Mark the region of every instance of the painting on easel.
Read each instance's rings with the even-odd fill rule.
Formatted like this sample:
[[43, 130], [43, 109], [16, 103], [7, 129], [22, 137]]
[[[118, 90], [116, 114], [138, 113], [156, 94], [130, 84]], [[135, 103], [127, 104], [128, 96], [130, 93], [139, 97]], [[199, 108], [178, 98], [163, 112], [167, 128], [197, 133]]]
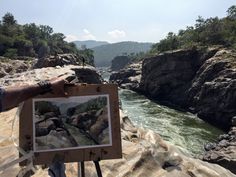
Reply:
[[80, 148], [95, 147], [104, 146], [108, 146], [112, 145], [110, 120], [109, 99], [108, 95], [97, 95], [93, 96], [79, 96], [64, 98], [49, 98], [33, 99], [33, 109], [34, 131], [34, 148], [35, 152], [53, 150]]
[[[59, 157], [64, 162], [93, 161], [108, 159], [122, 158], [121, 143], [120, 120], [119, 114], [118, 89], [116, 85], [112, 84], [89, 84], [87, 85], [77, 85], [66, 87], [67, 97], [50, 93], [38, 96], [25, 102], [20, 115], [19, 143], [20, 147], [26, 151], [33, 151], [35, 156], [33, 157], [35, 165], [52, 163], [55, 159], [55, 157]], [[19, 165], [26, 165], [26, 162], [23, 162]]]

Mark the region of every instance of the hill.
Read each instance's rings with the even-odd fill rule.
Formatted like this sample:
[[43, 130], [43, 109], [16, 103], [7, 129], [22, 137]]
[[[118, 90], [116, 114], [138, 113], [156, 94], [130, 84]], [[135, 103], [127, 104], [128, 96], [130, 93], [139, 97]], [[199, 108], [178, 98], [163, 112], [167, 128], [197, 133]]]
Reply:
[[128, 42], [122, 42], [104, 45], [92, 48], [92, 49], [94, 52], [94, 57], [95, 65], [98, 66], [110, 66], [113, 58], [119, 55], [128, 55], [133, 53], [133, 54], [142, 52], [146, 52], [151, 49], [152, 43], [143, 43], [127, 41]]
[[81, 49], [84, 44], [86, 47], [86, 48], [90, 48], [89, 49], [103, 45], [110, 44], [108, 42], [104, 41], [99, 41], [91, 40], [88, 40], [84, 41], [73, 41], [74, 45], [75, 43], [78, 49]]

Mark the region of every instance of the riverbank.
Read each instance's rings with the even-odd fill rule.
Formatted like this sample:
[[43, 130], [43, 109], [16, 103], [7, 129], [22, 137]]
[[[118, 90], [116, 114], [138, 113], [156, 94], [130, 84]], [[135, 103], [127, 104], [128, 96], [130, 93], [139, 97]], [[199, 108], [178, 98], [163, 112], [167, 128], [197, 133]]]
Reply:
[[[152, 131], [139, 128], [133, 125], [129, 118], [121, 113], [120, 112], [121, 123], [122, 149], [123, 158], [114, 160], [104, 161], [101, 162], [101, 168], [104, 177], [116, 176], [125, 177], [131, 177], [135, 176], [139, 177], [148, 176], [152, 177], [171, 176], [192, 177], [190, 176], [221, 177], [221, 176], [230, 177], [235, 176], [227, 170], [217, 165], [211, 164], [191, 157], [174, 146], [167, 143], [156, 133]], [[15, 75], [8, 77], [1, 78], [0, 83], [10, 86], [24, 83], [35, 83], [39, 79], [47, 78], [49, 79], [63, 73], [74, 75], [74, 70], [82, 69], [82, 67], [76, 66], [66, 66], [64, 67], [46, 68], [38, 69]], [[1, 138], [0, 143], [1, 148], [0, 153], [1, 158], [0, 163], [3, 164], [17, 158], [18, 156], [18, 152], [9, 138], [11, 134], [11, 126], [16, 112], [16, 108], [7, 112], [0, 113], [1, 120], [0, 121], [3, 128], [0, 129]], [[68, 177], [77, 176], [77, 163], [68, 163], [66, 166], [66, 173]], [[0, 175], [4, 177], [16, 176], [20, 169], [19, 165], [15, 165], [5, 171]], [[86, 163], [86, 176], [91, 177], [95, 176], [95, 169], [92, 163]], [[34, 176], [47, 176], [47, 168], [43, 169], [39, 168]], [[14, 131], [15, 138], [18, 136], [18, 130], [15, 126]], [[87, 75], [87, 77], [92, 77], [92, 75]], [[86, 78], [84, 78], [84, 82], [86, 82]], [[90, 69], [94, 72], [93, 68]]]
[[[124, 69], [111, 75], [110, 80], [112, 82], [117, 82], [120, 87], [130, 89], [143, 94], [152, 99], [156, 100], [160, 103], [174, 107], [183, 109], [191, 112], [197, 114], [197, 116], [213, 125], [228, 131], [232, 125], [232, 118], [236, 115], [235, 102], [236, 98], [234, 92], [236, 88], [236, 73], [235, 62], [236, 54], [233, 50], [218, 48], [209, 48], [204, 50], [198, 50], [194, 49], [188, 50], [181, 50], [165, 53], [152, 57], [144, 59], [142, 63], [136, 63], [135, 65], [139, 64], [141, 68], [138, 73], [137, 67], [132, 68], [132, 64]], [[234, 162], [236, 159], [233, 155], [229, 161]], [[235, 145], [231, 151], [236, 152]], [[141, 78], [135, 80], [134, 78]]]

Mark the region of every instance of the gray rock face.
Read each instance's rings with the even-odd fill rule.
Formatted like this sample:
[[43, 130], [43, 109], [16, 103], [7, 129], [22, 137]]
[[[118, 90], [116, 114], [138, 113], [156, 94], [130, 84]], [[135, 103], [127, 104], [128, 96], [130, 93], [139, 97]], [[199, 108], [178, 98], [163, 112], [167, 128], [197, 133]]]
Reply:
[[85, 68], [79, 67], [81, 68], [75, 68], [73, 69], [75, 72], [77, 79], [76, 83], [77, 82], [80, 83], [97, 84], [101, 84], [103, 80], [101, 76], [102, 75], [99, 75], [95, 69], [91, 67], [83, 67]]
[[216, 125], [224, 128], [228, 128], [232, 125], [231, 120], [236, 114], [236, 97], [235, 93], [236, 85], [236, 54], [231, 51], [227, 50], [220, 50], [216, 55], [208, 59], [201, 67], [194, 78], [191, 84], [191, 87], [188, 91], [188, 97], [187, 101], [189, 106], [193, 108], [195, 112], [197, 112], [199, 117], [212, 123]]
[[205, 145], [209, 147], [204, 149], [206, 150], [206, 151], [203, 157], [203, 160], [209, 162], [218, 164], [230, 170], [231, 172], [236, 174], [236, 131], [236, 127], [232, 127], [228, 134], [220, 135], [218, 139], [218, 142], [213, 146]]
[[140, 85], [140, 89], [147, 95], [159, 101], [168, 101], [174, 104], [183, 106], [186, 105], [187, 94], [186, 93], [189, 88], [190, 88], [191, 82], [195, 75], [201, 65], [202, 59], [199, 52], [196, 50], [178, 50], [178, 51], [167, 53], [162, 54], [154, 57], [148, 58], [143, 61], [142, 70], [142, 76]]
[[118, 56], [114, 58], [111, 62], [112, 62], [111, 66], [111, 70], [113, 71], [117, 71], [124, 68], [130, 61], [130, 60], [131, 59], [126, 56]]
[[121, 88], [125, 88], [137, 91], [139, 90], [139, 85], [141, 77], [141, 62], [137, 63], [134, 63], [129, 65], [123, 69], [118, 72], [113, 72], [110, 77], [109, 80], [109, 81], [113, 83], [117, 83]]
[[20, 73], [28, 70], [32, 67], [31, 66], [29, 62], [20, 60], [8, 60], [4, 62], [2, 60], [0, 63], [0, 78], [10, 74]]
[[72, 65], [77, 65], [79, 64], [81, 60], [74, 55], [75, 54], [58, 54], [55, 56], [50, 56], [49, 58], [39, 59], [38, 60], [36, 64], [35, 63], [34, 68], [38, 68], [53, 67], [57, 66]]
[[182, 107], [198, 114], [199, 117], [219, 127], [227, 129], [231, 126], [231, 118], [236, 115], [236, 95], [233, 93], [236, 88], [236, 60], [235, 62], [236, 54], [232, 51], [220, 49], [217, 53], [217, 49], [211, 49], [205, 52], [193, 50], [182, 50], [171, 53], [162, 54], [155, 57], [145, 59], [143, 62], [141, 83], [140, 84], [140, 90], [145, 94], [159, 101], [169, 102]]

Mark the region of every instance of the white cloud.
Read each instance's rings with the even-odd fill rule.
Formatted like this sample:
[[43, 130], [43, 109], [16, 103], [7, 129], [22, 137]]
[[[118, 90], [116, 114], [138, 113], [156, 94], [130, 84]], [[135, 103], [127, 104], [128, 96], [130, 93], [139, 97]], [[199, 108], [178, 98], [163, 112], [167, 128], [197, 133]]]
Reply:
[[90, 33], [87, 29], [83, 29], [83, 32], [86, 34], [90, 34]]
[[82, 40], [94, 40], [97, 38], [95, 36], [86, 29], [83, 29], [84, 34], [81, 36]]
[[66, 35], [65, 41], [70, 42], [74, 41], [79, 40], [78, 36], [69, 34], [70, 35]]
[[112, 38], [117, 39], [122, 38], [126, 36], [126, 33], [122, 30], [116, 30], [118, 29], [108, 32], [108, 35]]

